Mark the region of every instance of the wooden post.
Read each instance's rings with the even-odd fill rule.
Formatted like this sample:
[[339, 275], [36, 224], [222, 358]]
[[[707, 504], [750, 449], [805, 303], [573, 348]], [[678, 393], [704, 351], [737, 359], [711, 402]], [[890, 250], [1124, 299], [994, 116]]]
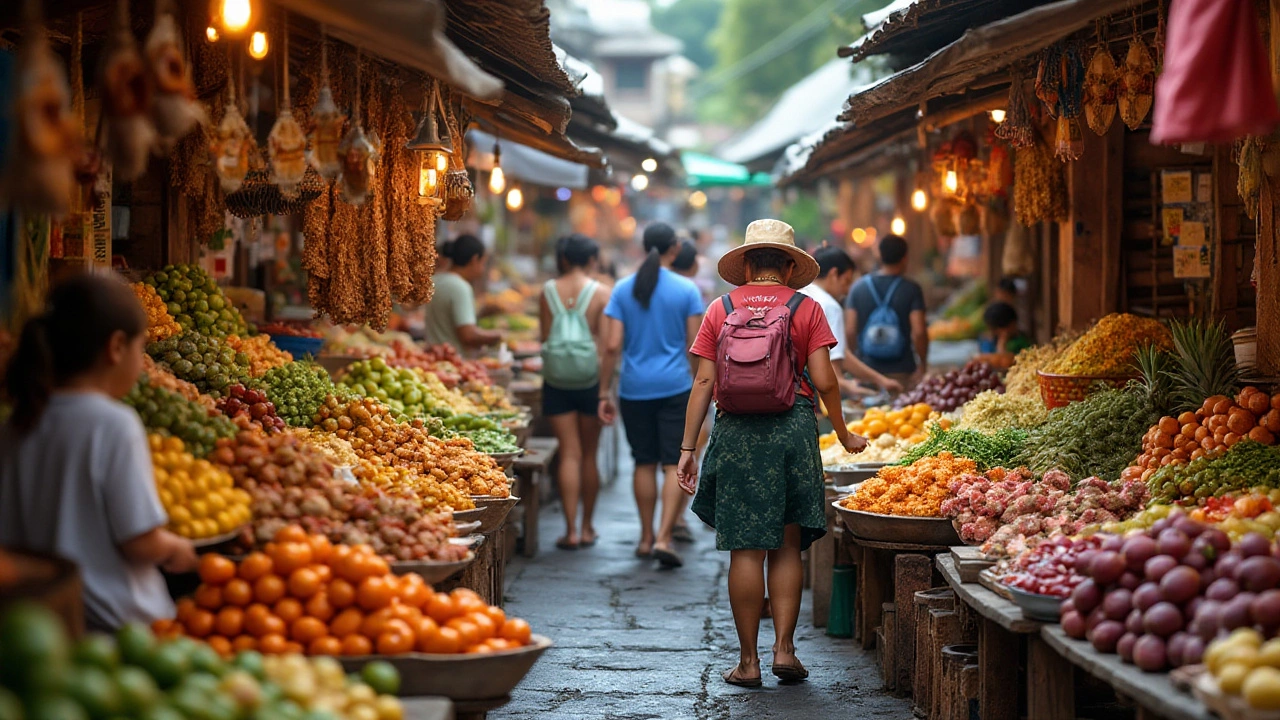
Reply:
[[[1256, 263], [1257, 273], [1256, 306], [1257, 312], [1257, 369], [1262, 377], [1271, 377], [1280, 373], [1280, 260], [1277, 256], [1277, 207], [1280, 203], [1280, 187], [1275, 180], [1264, 174], [1260, 194]], [[1263, 31], [1268, 42], [1271, 68], [1276, 68], [1280, 57], [1280, 28], [1273, 27], [1280, 18], [1280, 5], [1274, 0], [1270, 0], [1268, 13], [1264, 16]], [[1273, 82], [1280, 90], [1280, 79], [1273, 71]]]
[[1018, 705], [1017, 686], [1020, 642], [1017, 636], [1005, 630], [994, 621], [984, 618], [980, 621], [979, 640], [979, 655], [980, 677], [979, 702], [980, 714], [983, 720], [1018, 720]]
[[1106, 136], [1099, 136], [1086, 129], [1084, 133], [1084, 155], [1082, 160], [1067, 164], [1066, 174], [1070, 200], [1068, 220], [1060, 224], [1057, 283], [1059, 320], [1063, 327], [1078, 328], [1118, 308], [1120, 251], [1123, 222], [1123, 124], [1115, 122]]
[[[961, 626], [957, 614], [951, 611], [932, 609], [928, 611], [931, 643], [930, 650], [930, 704], [926, 709], [930, 718], [939, 718], [943, 711], [943, 667], [942, 656], [943, 648], [960, 642], [962, 634]], [[955, 605], [962, 606], [963, 602]]]
[[914, 604], [916, 593], [927, 590], [932, 586], [933, 560], [931, 556], [915, 554], [902, 554], [895, 557], [894, 588], [895, 604], [899, 609], [894, 640], [896, 644], [897, 679], [894, 684], [901, 694], [910, 693], [912, 686], [912, 677], [915, 667], [916, 635], [915, 621], [916, 615]]
[[877, 644], [878, 653], [881, 660], [881, 669], [885, 689], [894, 691], [897, 687], [897, 644], [895, 640], [898, 629], [898, 613], [894, 603], [882, 603], [882, 619], [878, 639], [882, 641]]
[[889, 579], [885, 578], [884, 561], [884, 553], [864, 546], [861, 550], [861, 561], [858, 566], [857, 609], [856, 626], [862, 649], [869, 650], [874, 646], [876, 628], [880, 626], [882, 608]]
[[918, 715], [928, 715], [931, 705], [933, 650], [931, 634], [930, 610], [950, 611], [955, 605], [955, 595], [953, 591], [945, 587], [915, 593], [915, 657], [914, 674], [912, 678], [912, 692], [914, 699], [914, 709]]
[[1071, 720], [1076, 717], [1074, 705], [1074, 668], [1070, 662], [1045, 643], [1038, 635], [1030, 635], [1028, 639], [1027, 686], [1027, 716], [1039, 720]]
[[812, 544], [809, 550], [809, 573], [812, 590], [813, 626], [819, 628], [826, 627], [828, 623], [832, 590], [835, 547], [835, 536], [829, 532]]

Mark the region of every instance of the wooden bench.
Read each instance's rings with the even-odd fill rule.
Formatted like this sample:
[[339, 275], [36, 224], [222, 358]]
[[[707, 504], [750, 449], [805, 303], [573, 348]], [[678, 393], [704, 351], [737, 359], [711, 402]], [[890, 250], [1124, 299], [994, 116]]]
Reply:
[[516, 459], [512, 467], [516, 480], [516, 495], [521, 498], [519, 504], [522, 509], [522, 531], [518, 545], [523, 556], [531, 558], [537, 554], [539, 543], [539, 517], [543, 493], [551, 484], [551, 467], [558, 450], [558, 442], [555, 438], [535, 437], [528, 440], [524, 455]]

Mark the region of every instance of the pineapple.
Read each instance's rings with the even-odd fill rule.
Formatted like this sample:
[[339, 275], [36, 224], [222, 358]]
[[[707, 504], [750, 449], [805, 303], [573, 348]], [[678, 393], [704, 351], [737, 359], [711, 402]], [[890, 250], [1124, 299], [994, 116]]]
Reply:
[[1141, 378], [1138, 384], [1145, 392], [1152, 405], [1163, 414], [1173, 410], [1173, 393], [1174, 385], [1169, 369], [1174, 363], [1170, 353], [1163, 351], [1153, 344], [1139, 347], [1135, 354], [1135, 363], [1139, 369]]
[[1174, 322], [1170, 325], [1174, 346], [1170, 366], [1161, 372], [1172, 382], [1172, 397], [1176, 410], [1193, 410], [1201, 405], [1205, 398], [1216, 395], [1235, 396], [1241, 384], [1241, 374], [1235, 362], [1232, 342], [1223, 324], [1219, 322], [1205, 323], [1198, 320]]

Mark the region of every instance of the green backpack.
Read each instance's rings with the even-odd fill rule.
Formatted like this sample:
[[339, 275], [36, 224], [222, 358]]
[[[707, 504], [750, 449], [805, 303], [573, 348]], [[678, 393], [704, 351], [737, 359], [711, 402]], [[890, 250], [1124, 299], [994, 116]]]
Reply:
[[588, 281], [571, 309], [566, 309], [561, 302], [554, 280], [549, 280], [544, 287], [544, 294], [552, 314], [551, 328], [547, 339], [542, 345], [543, 377], [548, 384], [559, 389], [572, 390], [589, 388], [599, 381], [599, 361], [596, 345], [591, 333], [585, 313], [597, 286], [596, 281]]

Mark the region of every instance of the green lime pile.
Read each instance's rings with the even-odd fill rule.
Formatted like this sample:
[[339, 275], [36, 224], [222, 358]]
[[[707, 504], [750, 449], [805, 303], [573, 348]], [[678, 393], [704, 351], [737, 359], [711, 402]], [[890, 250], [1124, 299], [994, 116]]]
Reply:
[[192, 331], [185, 331], [170, 338], [148, 344], [147, 351], [157, 363], [165, 367], [179, 378], [195, 384], [202, 392], [220, 393], [230, 384], [243, 384], [250, 376], [250, 359], [243, 353], [239, 353], [216, 338]]
[[197, 265], [186, 264], [182, 265], [170, 265], [146, 278], [143, 282], [154, 288], [166, 305], [169, 312], [184, 330], [194, 330], [214, 337], [223, 338], [229, 335], [247, 336], [248, 325], [239, 311], [225, 296], [215, 280]]
[[340, 383], [358, 395], [378, 400], [388, 407], [400, 420], [431, 416], [442, 417], [452, 412], [433, 395], [429, 387], [410, 369], [389, 367], [380, 356], [371, 359], [355, 362], [348, 366]]
[[[120, 717], [146, 720], [333, 720], [339, 717], [391, 718], [404, 715], [398, 700], [383, 693], [400, 685], [399, 673], [385, 662], [369, 663], [360, 676], [347, 677], [334, 658], [266, 658], [251, 650], [224, 661], [210, 645], [185, 637], [160, 641], [142, 624], [128, 624], [114, 635], [91, 635], [77, 643], [71, 643], [58, 619], [50, 611], [30, 603], [10, 607], [0, 619], [0, 720], [113, 720]], [[334, 714], [335, 707], [346, 707], [349, 714]]]
[[321, 406], [329, 395], [338, 395], [344, 398], [348, 395], [332, 382], [328, 373], [316, 364], [295, 361], [269, 370], [252, 384], [265, 390], [270, 401], [275, 405], [277, 413], [289, 425], [295, 427], [311, 427]]
[[1280, 447], [1265, 445], [1246, 438], [1240, 441], [1224, 452], [1208, 455], [1184, 464], [1172, 464], [1159, 468], [1147, 481], [1154, 502], [1170, 503], [1185, 498], [1201, 499], [1213, 496], [1221, 496], [1233, 491], [1263, 486], [1273, 488], [1280, 487]]
[[188, 451], [200, 459], [206, 456], [213, 450], [218, 439], [235, 437], [237, 427], [226, 417], [165, 389], [150, 385], [144, 374], [123, 401], [135, 409], [148, 429], [180, 438]]

